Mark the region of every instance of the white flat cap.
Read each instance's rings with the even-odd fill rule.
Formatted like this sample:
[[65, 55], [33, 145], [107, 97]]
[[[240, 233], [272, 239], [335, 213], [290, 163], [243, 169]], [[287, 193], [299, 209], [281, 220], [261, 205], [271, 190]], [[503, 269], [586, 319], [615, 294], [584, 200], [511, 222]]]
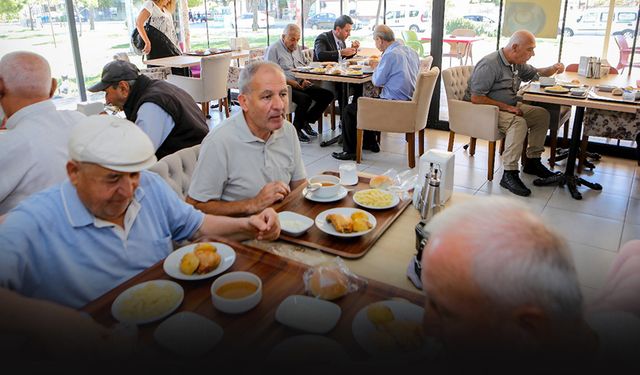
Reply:
[[108, 169], [123, 172], [137, 172], [149, 168], [157, 162], [154, 146], [148, 136], [137, 126], [132, 122], [115, 116], [103, 115], [93, 115], [79, 122], [72, 131], [68, 146], [70, 158], [76, 161], [94, 163]]

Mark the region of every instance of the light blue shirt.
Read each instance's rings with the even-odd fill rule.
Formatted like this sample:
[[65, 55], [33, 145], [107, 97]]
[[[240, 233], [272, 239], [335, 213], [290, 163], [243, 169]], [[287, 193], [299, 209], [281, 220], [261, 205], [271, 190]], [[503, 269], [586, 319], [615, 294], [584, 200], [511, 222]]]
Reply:
[[192, 237], [203, 222], [204, 214], [179, 199], [176, 193], [156, 174], [144, 171], [140, 175], [140, 184], [126, 213], [124, 229], [97, 218], [89, 212], [79, 198], [75, 188], [68, 180], [32, 196], [13, 209], [0, 227], [0, 286], [16, 291], [24, 296], [53, 301], [75, 308], [79, 308], [166, 257], [173, 249], [172, 240], [181, 241]]
[[146, 102], [139, 107], [137, 114], [136, 124], [148, 135], [152, 142], [156, 151], [165, 140], [175, 126], [175, 123], [172, 118], [162, 107], [150, 102]]
[[396, 41], [387, 47], [382, 56], [379, 63], [374, 72], [372, 78], [372, 83], [376, 86], [383, 87], [380, 98], [392, 100], [411, 100], [415, 89], [420, 63], [418, 54], [411, 48], [400, 44]]

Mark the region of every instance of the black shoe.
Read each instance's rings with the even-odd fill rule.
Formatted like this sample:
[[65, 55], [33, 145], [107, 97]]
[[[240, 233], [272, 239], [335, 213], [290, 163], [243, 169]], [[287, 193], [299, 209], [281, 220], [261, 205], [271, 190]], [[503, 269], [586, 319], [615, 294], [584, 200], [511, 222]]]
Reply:
[[340, 152], [333, 152], [332, 154], [332, 158], [333, 157], [340, 160], [354, 160], [356, 159], [356, 155], [354, 153]]
[[310, 143], [311, 141], [311, 139], [301, 131], [299, 130], [297, 130], [297, 132], [298, 138], [301, 143]]
[[503, 174], [502, 178], [500, 182], [500, 186], [504, 187], [513, 193], [520, 196], [528, 196], [531, 194], [531, 190], [526, 187], [519, 177], [519, 171], [509, 170], [505, 170]]
[[369, 150], [374, 153], [376, 153], [380, 152], [380, 148], [378, 144], [376, 143], [374, 143], [365, 147], [363, 147], [364, 149]]
[[541, 162], [541, 158], [525, 158], [523, 172], [529, 174], [535, 175], [541, 178], [545, 178], [550, 177], [556, 174], [544, 166]]
[[318, 136], [318, 133], [312, 129], [312, 127], [308, 124], [306, 124], [306, 125], [302, 127], [302, 129], [307, 135], [311, 137], [315, 137]]

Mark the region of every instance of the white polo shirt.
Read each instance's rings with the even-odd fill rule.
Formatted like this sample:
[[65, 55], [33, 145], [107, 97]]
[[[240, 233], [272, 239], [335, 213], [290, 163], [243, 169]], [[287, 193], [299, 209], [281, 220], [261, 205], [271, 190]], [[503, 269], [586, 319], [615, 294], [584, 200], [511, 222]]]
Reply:
[[281, 181], [287, 184], [307, 177], [301, 155], [300, 144], [295, 129], [291, 123], [285, 121], [283, 127], [273, 132], [266, 142], [252, 134], [244, 117], [244, 113], [240, 112], [226, 120], [207, 135], [203, 140], [197, 164], [194, 171], [188, 195], [197, 201], [204, 202], [211, 200], [238, 201], [255, 197], [265, 184], [274, 181]]

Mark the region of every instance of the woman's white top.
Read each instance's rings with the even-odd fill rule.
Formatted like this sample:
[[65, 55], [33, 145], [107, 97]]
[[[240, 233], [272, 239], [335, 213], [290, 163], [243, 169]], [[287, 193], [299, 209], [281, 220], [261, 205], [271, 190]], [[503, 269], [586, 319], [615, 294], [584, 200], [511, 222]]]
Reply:
[[177, 36], [174, 26], [172, 14], [169, 11], [161, 9], [160, 7], [151, 0], [149, 0], [144, 3], [144, 9], [148, 10], [151, 15], [150, 19], [147, 21], [150, 25], [159, 30], [169, 38], [176, 47], [178, 47], [178, 43]]

